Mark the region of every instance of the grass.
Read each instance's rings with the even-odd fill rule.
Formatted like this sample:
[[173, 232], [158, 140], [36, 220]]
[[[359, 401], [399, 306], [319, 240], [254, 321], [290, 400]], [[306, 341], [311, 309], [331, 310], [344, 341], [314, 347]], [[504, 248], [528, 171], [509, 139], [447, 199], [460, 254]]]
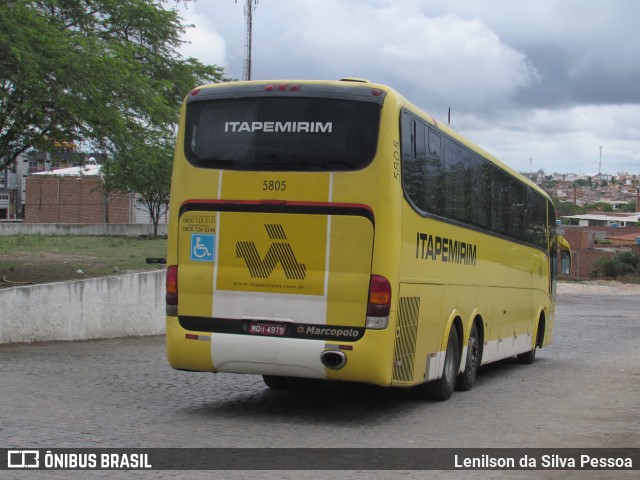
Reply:
[[50, 236], [37, 235], [0, 236], [0, 280], [0, 287], [14, 286], [16, 282], [43, 283], [57, 281], [73, 280], [164, 268], [164, 264], [146, 264], [147, 257], [166, 258], [167, 240], [127, 237]]

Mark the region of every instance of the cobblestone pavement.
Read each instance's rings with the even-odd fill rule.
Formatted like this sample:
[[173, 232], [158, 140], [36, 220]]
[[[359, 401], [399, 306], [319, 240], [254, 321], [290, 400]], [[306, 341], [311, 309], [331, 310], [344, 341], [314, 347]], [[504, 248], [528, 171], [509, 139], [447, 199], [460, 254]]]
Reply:
[[[267, 389], [259, 376], [178, 372], [167, 366], [163, 337], [126, 338], [95, 341], [0, 346], [0, 448], [125, 447], [585, 447], [640, 447], [640, 289], [562, 284], [558, 301], [554, 344], [539, 351], [535, 363], [527, 367], [510, 360], [481, 368], [474, 390], [456, 393], [447, 403], [425, 402], [410, 391], [381, 389], [367, 386], [326, 385], [313, 392], [280, 392]], [[324, 478], [328, 475], [346, 478], [457, 478], [460, 472], [270, 472], [39, 472], [30, 472], [29, 478], [278, 478]], [[606, 472], [536, 472], [465, 472], [465, 478], [561, 478], [606, 478]], [[0, 478], [28, 478], [13, 471], [0, 471]], [[617, 472], [609, 478], [627, 477], [627, 472]]]

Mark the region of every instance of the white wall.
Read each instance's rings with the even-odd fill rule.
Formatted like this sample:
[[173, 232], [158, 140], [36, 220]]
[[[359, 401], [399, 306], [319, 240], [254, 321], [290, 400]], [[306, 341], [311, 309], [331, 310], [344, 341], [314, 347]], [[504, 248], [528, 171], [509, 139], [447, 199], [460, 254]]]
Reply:
[[[23, 234], [30, 235], [47, 235], [64, 236], [68, 235], [87, 236], [128, 236], [153, 235], [153, 226], [149, 224], [45, 224], [41, 223], [35, 224], [14, 223], [2, 222], [0, 225], [0, 236], [17, 235]], [[158, 235], [167, 235], [168, 224], [158, 224]]]
[[164, 334], [165, 330], [165, 271], [161, 270], [93, 279], [0, 289], [0, 344], [5, 343], [90, 339]]

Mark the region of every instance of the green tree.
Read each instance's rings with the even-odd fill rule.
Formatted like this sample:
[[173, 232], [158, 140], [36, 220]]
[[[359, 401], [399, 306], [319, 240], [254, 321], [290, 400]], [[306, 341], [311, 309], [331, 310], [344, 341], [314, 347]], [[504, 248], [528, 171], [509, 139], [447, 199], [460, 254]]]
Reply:
[[586, 213], [586, 208], [577, 205], [571, 202], [561, 201], [554, 197], [553, 199], [557, 217], [584, 214]]
[[15, 161], [19, 154], [32, 148], [45, 149], [54, 141], [82, 140], [93, 148], [109, 152], [116, 158], [125, 158], [127, 153], [140, 148], [140, 139], [167, 138], [174, 129], [179, 105], [186, 92], [198, 84], [223, 80], [221, 67], [205, 65], [193, 58], [184, 58], [178, 52], [186, 26], [176, 11], [164, 8], [161, 0], [1, 0], [0, 5], [0, 171]]
[[608, 203], [598, 203], [600, 204], [596, 204], [596, 207], [600, 209], [601, 209], [602, 212], [613, 212], [613, 205]]
[[555, 180], [553, 180], [552, 176], [547, 176], [546, 178], [545, 176], [546, 182], [546, 187], [549, 189], [553, 189], [559, 183]]
[[149, 213], [153, 226], [153, 238], [157, 237], [159, 219], [167, 212], [170, 192], [170, 184], [174, 143], [173, 135], [165, 138], [144, 139], [131, 144], [126, 148], [120, 150], [117, 158], [105, 162], [102, 168], [104, 184], [107, 195], [116, 191], [135, 193], [139, 203], [138, 207]]

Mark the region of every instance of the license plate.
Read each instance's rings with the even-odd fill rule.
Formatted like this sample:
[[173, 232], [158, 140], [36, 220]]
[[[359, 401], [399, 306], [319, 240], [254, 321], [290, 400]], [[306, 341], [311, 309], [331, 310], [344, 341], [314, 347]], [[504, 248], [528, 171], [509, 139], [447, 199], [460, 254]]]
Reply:
[[286, 328], [285, 324], [252, 321], [249, 325], [249, 334], [255, 335], [276, 336], [286, 336]]

